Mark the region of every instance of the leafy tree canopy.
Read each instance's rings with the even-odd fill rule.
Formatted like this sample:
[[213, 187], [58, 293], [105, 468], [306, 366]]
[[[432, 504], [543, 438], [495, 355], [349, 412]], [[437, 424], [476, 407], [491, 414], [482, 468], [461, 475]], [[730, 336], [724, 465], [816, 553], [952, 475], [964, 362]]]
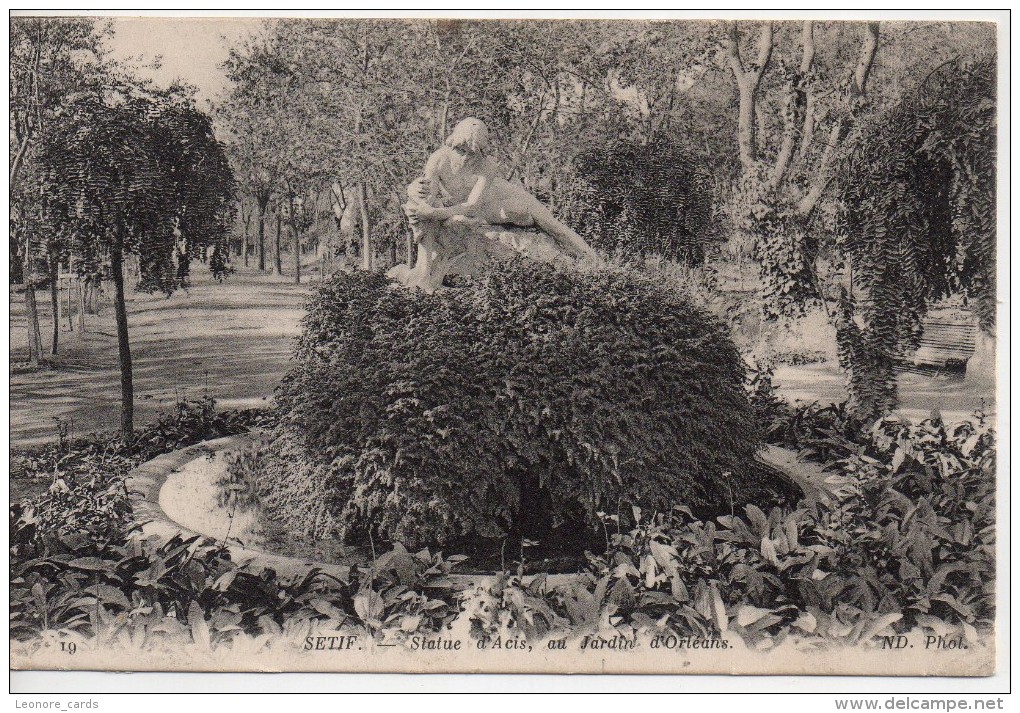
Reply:
[[197, 252], [211, 247], [213, 272], [223, 273], [221, 242], [233, 217], [233, 180], [223, 148], [215, 138], [210, 120], [188, 101], [169, 93], [159, 96], [119, 96], [106, 100], [94, 95], [83, 96], [60, 111], [42, 146], [44, 213], [48, 223], [84, 261], [101, 261], [109, 250], [139, 255], [143, 289], [170, 292], [186, 283], [190, 258]]

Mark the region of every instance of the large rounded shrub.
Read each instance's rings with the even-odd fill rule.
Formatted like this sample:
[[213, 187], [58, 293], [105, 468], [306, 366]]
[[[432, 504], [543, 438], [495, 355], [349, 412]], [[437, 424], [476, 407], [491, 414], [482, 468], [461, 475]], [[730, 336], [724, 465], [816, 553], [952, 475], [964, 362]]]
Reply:
[[662, 512], [677, 504], [717, 513], [762, 495], [761, 471], [753, 460], [761, 438], [743, 389], [743, 363], [720, 323], [673, 292], [641, 276], [616, 270], [567, 272], [522, 260], [500, 264], [461, 287], [431, 295], [396, 288], [379, 274], [341, 274], [323, 283], [312, 298], [293, 365], [277, 395], [281, 420], [272, 447], [287, 454], [268, 469], [267, 483], [308, 522], [326, 523], [344, 537], [367, 531], [410, 544], [442, 544], [462, 536], [499, 537], [511, 533], [525, 536], [562, 523], [597, 525], [597, 512], [629, 512], [631, 503]]

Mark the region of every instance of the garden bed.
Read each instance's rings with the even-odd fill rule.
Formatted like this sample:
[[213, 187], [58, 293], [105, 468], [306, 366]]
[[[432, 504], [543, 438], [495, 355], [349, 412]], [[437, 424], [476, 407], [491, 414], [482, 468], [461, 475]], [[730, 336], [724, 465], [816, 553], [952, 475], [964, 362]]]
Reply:
[[[218, 515], [217, 479], [226, 452], [243, 446], [247, 437], [217, 438], [159, 456], [115, 479], [115, 491], [131, 493], [130, 521], [82, 530], [55, 489], [47, 502], [12, 508], [12, 626], [18, 646], [11, 663], [30, 660], [46, 666], [67, 666], [61, 647], [74, 643], [80, 653], [74, 665], [88, 665], [90, 652], [124, 651], [126, 664], [103, 658], [104, 667], [137, 667], [166, 649], [228, 659], [236, 651], [266, 652], [267, 641], [300, 652], [309, 635], [335, 631], [394, 653], [428, 640], [461, 640], [473, 649], [497, 637], [509, 637], [541, 652], [551, 640], [625, 639], [651, 649], [694, 638], [741, 655], [783, 651], [783, 661], [820, 672], [850, 649], [866, 648], [882, 657], [882, 641], [898, 635], [924, 655], [924, 668], [891, 651], [886, 672], [933, 672], [929, 641], [955, 642], [934, 664], [977, 675], [989, 671], [994, 615], [993, 434], [984, 421], [950, 428], [932, 420], [915, 426], [890, 417], [848, 440], [832, 430], [839, 408], [790, 414], [794, 422], [781, 433], [799, 442], [799, 455], [824, 459], [830, 470], [814, 472], [808, 484], [836, 486], [830, 497], [807, 497], [796, 507], [763, 509], [753, 506], [703, 522], [684, 509], [665, 514], [633, 513], [634, 524], [610, 533], [607, 553], [592, 556], [577, 574], [522, 576], [511, 571], [457, 576], [465, 559], [375, 542], [379, 554], [363, 567], [322, 567], [316, 561], [266, 552], [247, 538], [254, 520]], [[720, 672], [733, 658], [689, 658], [681, 647], [675, 660], [682, 669]], [[771, 449], [764, 458], [783, 457], [802, 470], [791, 449]], [[271, 666], [271, 658], [244, 656], [253, 666]], [[131, 523], [145, 522], [139, 539]]]
[[[138, 500], [134, 506], [136, 521], [143, 523], [143, 533], [170, 537], [179, 533], [186, 537], [198, 534], [226, 544], [235, 559], [273, 568], [284, 578], [297, 576], [315, 567], [328, 571], [345, 572], [351, 567], [372, 562], [372, 545], [345, 546], [338, 542], [309, 542], [278, 529], [271, 529], [255, 509], [224, 502], [227, 455], [242, 449], [251, 443], [252, 436], [240, 435], [209, 441], [161, 456], [140, 466], [128, 475], [126, 487]], [[465, 574], [455, 576], [465, 585], [524, 562], [521, 571], [527, 575], [550, 574], [557, 581], [571, 579], [570, 574], [583, 568], [585, 559], [569, 549], [574, 541], [541, 549], [528, 547], [521, 558], [519, 552], [472, 552], [464, 566]], [[825, 492], [825, 473], [819, 465], [798, 461], [796, 452], [771, 445], [761, 454], [762, 468], [770, 470], [795, 483], [807, 498], [814, 498]]]

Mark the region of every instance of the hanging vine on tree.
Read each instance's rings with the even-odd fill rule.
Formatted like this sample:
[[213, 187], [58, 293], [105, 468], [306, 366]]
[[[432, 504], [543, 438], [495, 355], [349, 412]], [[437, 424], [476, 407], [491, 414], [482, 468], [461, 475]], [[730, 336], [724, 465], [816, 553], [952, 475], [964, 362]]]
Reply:
[[986, 332], [993, 328], [995, 313], [995, 243], [996, 80], [994, 60], [987, 58], [968, 63], [954, 61], [935, 69], [916, 91], [868, 125], [852, 147], [839, 177], [839, 199], [837, 217], [837, 246], [848, 257], [854, 277], [854, 291], [845, 297], [844, 316], [837, 325], [841, 346], [845, 346], [851, 400], [860, 414], [877, 415], [895, 405], [896, 389], [892, 367], [895, 356], [918, 345], [923, 317], [933, 303], [958, 293], [968, 301]]

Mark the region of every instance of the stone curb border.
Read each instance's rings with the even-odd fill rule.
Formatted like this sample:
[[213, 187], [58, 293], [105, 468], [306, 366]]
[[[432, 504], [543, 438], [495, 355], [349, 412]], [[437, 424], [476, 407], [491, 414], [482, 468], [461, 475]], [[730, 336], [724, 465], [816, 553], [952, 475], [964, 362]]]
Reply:
[[[240, 449], [252, 442], [253, 437], [249, 433], [205, 441], [155, 458], [130, 471], [125, 480], [126, 489], [133, 502], [134, 519], [140, 525], [143, 537], [156, 536], [165, 542], [178, 534], [186, 539], [194, 536], [211, 537], [206, 533], [198, 532], [170, 519], [160, 503], [160, 496], [167, 479], [187, 463], [202, 457], [211, 455], [219, 451]], [[236, 542], [226, 542], [226, 546], [233, 560], [239, 563], [249, 563], [274, 570], [281, 579], [290, 581], [305, 576], [309, 570], [316, 568], [330, 575], [346, 579], [350, 568], [277, 555], [248, 547]]]
[[[213, 538], [206, 533], [198, 532], [171, 519], [160, 504], [160, 496], [167, 479], [187, 463], [219, 451], [239, 449], [252, 442], [253, 437], [250, 433], [205, 441], [155, 458], [130, 471], [125, 478], [125, 487], [133, 502], [134, 519], [140, 526], [143, 537], [157, 537], [163, 541], [167, 541], [177, 535], [187, 538], [197, 536]], [[350, 571], [349, 567], [275, 554], [245, 546], [241, 543], [228, 541], [225, 546], [235, 562], [273, 569], [282, 581], [291, 581], [303, 578], [312, 568], [346, 581]], [[496, 575], [479, 573], [475, 574], [452, 574], [447, 577], [456, 589], [470, 589], [491, 584]], [[575, 582], [582, 575], [572, 574], [549, 574], [547, 580], [548, 586], [554, 587]], [[536, 575], [523, 577], [526, 583], [531, 581]]]
[[801, 461], [795, 451], [774, 445], [768, 445], [759, 456], [759, 460], [780, 472], [802, 490], [805, 502], [813, 502], [827, 499], [831, 492], [830, 486], [824, 481], [833, 474], [824, 469], [822, 465], [811, 462]]
[[[205, 441], [155, 458], [130, 471], [125, 478], [125, 488], [133, 501], [134, 519], [140, 526], [143, 537], [155, 536], [165, 542], [177, 535], [187, 538], [194, 536], [210, 537], [207, 533], [197, 532], [171, 519], [164, 510], [160, 502], [161, 493], [168, 478], [189, 462], [225, 450], [236, 450], [250, 444], [255, 437], [249, 433]], [[241, 543], [228, 541], [225, 545], [234, 561], [273, 569], [282, 580], [289, 581], [303, 578], [312, 568], [346, 581], [350, 571], [349, 567], [284, 556], [245, 546]], [[813, 500], [822, 495], [825, 489], [823, 481], [827, 474], [817, 465], [797, 462], [796, 452], [770, 445], [762, 454], [762, 461], [779, 470], [804, 490], [806, 500]], [[475, 574], [453, 574], [448, 577], [457, 589], [470, 589], [491, 584], [495, 575], [479, 573]], [[575, 582], [584, 575], [574, 574], [549, 574], [547, 580], [548, 586], [554, 587]], [[540, 574], [523, 577], [526, 583]]]

